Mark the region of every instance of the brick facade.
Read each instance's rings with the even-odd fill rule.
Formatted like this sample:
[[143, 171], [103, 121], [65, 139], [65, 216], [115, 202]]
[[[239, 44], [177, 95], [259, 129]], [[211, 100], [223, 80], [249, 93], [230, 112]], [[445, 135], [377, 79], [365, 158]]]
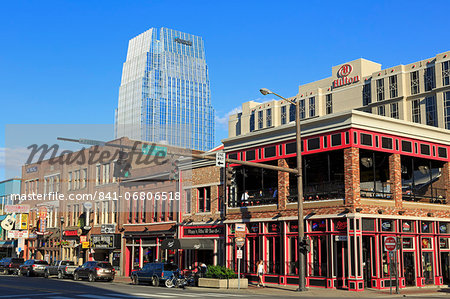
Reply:
[[344, 149], [344, 172], [345, 196], [346, 204], [350, 205], [359, 206], [360, 196], [360, 179], [359, 156], [359, 148], [352, 147]]

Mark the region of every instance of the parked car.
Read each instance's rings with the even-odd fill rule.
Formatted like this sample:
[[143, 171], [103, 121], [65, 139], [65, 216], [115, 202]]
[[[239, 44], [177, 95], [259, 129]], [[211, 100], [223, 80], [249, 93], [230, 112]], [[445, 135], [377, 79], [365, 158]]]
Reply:
[[47, 266], [44, 272], [44, 277], [48, 278], [48, 277], [52, 276], [57, 275], [58, 279], [62, 279], [73, 275], [74, 272], [77, 267], [74, 263], [73, 261], [69, 261], [65, 260], [59, 261], [53, 261], [51, 265]]
[[114, 279], [115, 274], [115, 270], [109, 262], [91, 261], [85, 263], [81, 266], [76, 268], [73, 274], [74, 280], [78, 280], [80, 279], [87, 278], [91, 282], [98, 280], [102, 280], [111, 281]]
[[44, 275], [44, 272], [48, 263], [47, 261], [41, 260], [30, 259], [30, 260], [25, 261], [25, 263], [20, 266], [19, 269], [18, 274], [21, 275], [26, 275], [27, 277], [35, 275], [38, 276]]
[[130, 276], [133, 284], [138, 284], [142, 282], [147, 282], [154, 286], [159, 286], [161, 282], [165, 282], [165, 280], [171, 277], [174, 272], [178, 270], [178, 266], [172, 263], [145, 263], [142, 269], [138, 270], [132, 272]]
[[7, 274], [12, 274], [17, 273], [18, 269], [19, 269], [20, 265], [24, 263], [24, 259], [22, 258], [15, 258], [7, 257], [0, 260], [0, 273]]

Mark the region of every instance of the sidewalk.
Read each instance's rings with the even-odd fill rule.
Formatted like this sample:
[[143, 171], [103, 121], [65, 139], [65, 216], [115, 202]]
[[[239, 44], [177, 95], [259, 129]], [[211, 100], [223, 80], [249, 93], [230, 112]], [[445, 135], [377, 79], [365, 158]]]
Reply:
[[[389, 289], [383, 290], [370, 289], [360, 292], [355, 292], [339, 289], [328, 289], [311, 287], [305, 292], [296, 292], [297, 286], [268, 285], [264, 288], [258, 288], [255, 284], [250, 284], [248, 289], [236, 290], [238, 289], [216, 289], [206, 288], [190, 287], [188, 288], [200, 292], [222, 292], [246, 294], [259, 295], [257, 294], [291, 297], [289, 296], [302, 297], [334, 298], [345, 297], [357, 298], [360, 297], [376, 297], [380, 298], [401, 297], [417, 297], [440, 296], [450, 296], [450, 289], [448, 286], [436, 287], [411, 287], [400, 289], [400, 294], [395, 294], [395, 288], [393, 288], [393, 293], [391, 296]], [[114, 282], [119, 283], [130, 284], [132, 280], [128, 277], [116, 276]]]

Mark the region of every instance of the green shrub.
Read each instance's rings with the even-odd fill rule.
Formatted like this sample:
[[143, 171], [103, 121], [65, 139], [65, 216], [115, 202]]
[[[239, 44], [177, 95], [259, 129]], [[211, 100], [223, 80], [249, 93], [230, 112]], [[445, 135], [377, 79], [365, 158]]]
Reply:
[[224, 266], [218, 266], [208, 265], [208, 270], [205, 276], [207, 278], [227, 279], [237, 278], [237, 274], [231, 269], [227, 268]]

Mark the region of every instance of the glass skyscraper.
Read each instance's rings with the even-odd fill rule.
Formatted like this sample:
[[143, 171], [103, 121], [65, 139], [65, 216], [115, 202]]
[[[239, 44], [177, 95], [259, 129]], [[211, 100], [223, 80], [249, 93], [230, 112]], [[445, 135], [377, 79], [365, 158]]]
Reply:
[[140, 140], [205, 151], [213, 148], [214, 138], [214, 112], [210, 99], [210, 82], [205, 57], [204, 43], [201, 37], [165, 28], [152, 28], [130, 40], [126, 60], [124, 64], [119, 95], [118, 107], [115, 112], [115, 134], [117, 138], [125, 136], [131, 139]]

